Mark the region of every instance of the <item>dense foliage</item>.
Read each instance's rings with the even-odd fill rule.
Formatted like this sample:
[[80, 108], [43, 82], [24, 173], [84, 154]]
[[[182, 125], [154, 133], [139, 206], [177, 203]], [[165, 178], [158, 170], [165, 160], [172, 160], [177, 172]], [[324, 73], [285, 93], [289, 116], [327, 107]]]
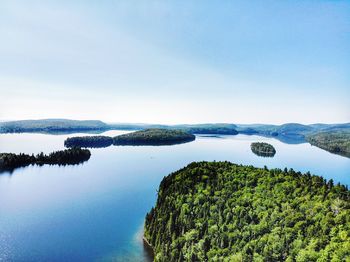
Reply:
[[10, 171], [15, 169], [15, 168], [27, 166], [31, 164], [35, 164], [39, 165], [48, 164], [52, 165], [56, 164], [61, 165], [65, 165], [78, 164], [82, 162], [86, 161], [90, 158], [91, 154], [89, 150], [85, 149], [76, 148], [66, 149], [67, 150], [57, 151], [53, 152], [48, 155], [41, 153], [35, 156], [21, 153], [22, 154], [4, 153], [0, 153], [0, 171]]
[[195, 136], [186, 132], [179, 130], [157, 129], [148, 129], [121, 135], [114, 137], [114, 145], [169, 145], [189, 142], [195, 140]]
[[327, 182], [321, 177], [288, 170], [260, 168], [238, 165], [227, 162], [198, 162], [190, 165], [164, 178], [160, 185], [156, 206], [146, 216], [144, 237], [154, 249], [156, 261], [303, 261], [307, 262], [318, 261], [349, 261], [350, 253], [350, 191], [342, 185], [334, 185], [332, 180]]
[[334, 153], [348, 157], [350, 157], [350, 132], [349, 130], [347, 131], [327, 132], [323, 132], [308, 136], [307, 139], [311, 145], [314, 145], [318, 147], [328, 151]]
[[271, 144], [263, 142], [253, 142], [255, 143], [251, 143], [251, 148], [252, 152], [259, 156], [268, 157], [272, 157], [276, 154], [276, 150], [275, 149]]
[[107, 147], [113, 144], [113, 139], [112, 137], [104, 136], [83, 136], [81, 137], [71, 137], [66, 139], [64, 143], [65, 147], [85, 147], [94, 148], [103, 147]]

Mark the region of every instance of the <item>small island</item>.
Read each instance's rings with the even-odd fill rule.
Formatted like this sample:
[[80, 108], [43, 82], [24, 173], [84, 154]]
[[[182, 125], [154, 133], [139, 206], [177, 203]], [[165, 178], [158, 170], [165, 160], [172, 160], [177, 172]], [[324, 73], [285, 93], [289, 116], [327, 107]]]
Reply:
[[121, 135], [117, 136], [113, 138], [113, 145], [131, 145], [135, 146], [148, 145], [158, 146], [159, 145], [171, 145], [185, 143], [195, 140], [195, 135], [186, 132], [181, 130], [156, 129], [148, 129]]
[[78, 147], [95, 148], [99, 148], [111, 146], [113, 143], [113, 138], [108, 136], [83, 136], [79, 137], [73, 137], [67, 138], [64, 142], [65, 147]]
[[167, 176], [161, 182], [155, 207], [145, 216], [144, 239], [153, 249], [156, 261], [345, 261], [350, 255], [349, 245], [350, 241], [350, 192], [347, 187], [339, 184], [335, 185], [332, 180], [327, 181], [321, 177], [289, 170], [259, 168], [234, 164], [229, 162], [196, 162]]
[[39, 165], [49, 164], [50, 165], [72, 165], [81, 163], [86, 161], [90, 159], [91, 154], [89, 150], [85, 149], [77, 148], [73, 148], [60, 151], [56, 151], [46, 155], [42, 153], [35, 155], [34, 154], [30, 155], [21, 153], [20, 154], [8, 153], [0, 153], [0, 172], [7, 171], [12, 171], [17, 168], [27, 166], [32, 164]]
[[252, 152], [259, 156], [266, 157], [273, 157], [276, 153], [276, 151], [274, 147], [270, 144], [263, 142], [255, 142], [251, 144], [251, 148]]

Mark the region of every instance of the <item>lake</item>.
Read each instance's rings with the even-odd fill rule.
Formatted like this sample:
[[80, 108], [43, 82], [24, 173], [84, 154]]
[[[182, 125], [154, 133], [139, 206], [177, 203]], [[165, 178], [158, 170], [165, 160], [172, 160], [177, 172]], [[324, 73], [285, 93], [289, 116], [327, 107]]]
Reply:
[[[282, 168], [286, 167], [303, 172], [307, 171], [344, 184], [350, 185], [350, 159], [330, 153], [308, 144], [285, 144], [275, 139], [256, 136], [239, 135], [214, 137], [198, 136], [194, 142], [171, 146], [114, 146], [98, 149], [91, 149], [92, 155], [89, 161], [77, 166], [31, 166], [15, 170], [12, 174], [4, 173], [0, 175], [0, 261], [150, 261], [149, 255], [143, 247], [142, 238], [142, 228], [145, 215], [155, 203], [157, 189], [162, 178], [172, 172], [183, 167], [193, 161], [215, 161], [227, 160], [235, 163], [274, 168]], [[78, 135], [14, 134], [0, 134], [0, 152], [27, 153], [49, 152], [63, 149], [63, 143], [66, 137]], [[276, 148], [277, 154], [272, 158], [258, 157], [250, 151], [250, 142], [269, 142]], [[108, 131], [102, 135], [113, 135], [127, 133], [124, 131]]]

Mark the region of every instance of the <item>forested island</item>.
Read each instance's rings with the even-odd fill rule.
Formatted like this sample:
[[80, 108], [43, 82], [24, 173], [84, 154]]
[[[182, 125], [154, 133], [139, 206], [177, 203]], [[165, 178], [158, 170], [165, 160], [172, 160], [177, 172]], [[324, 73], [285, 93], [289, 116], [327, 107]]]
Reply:
[[276, 150], [275, 149], [271, 144], [263, 142], [253, 142], [255, 143], [251, 143], [251, 148], [252, 152], [259, 156], [268, 157], [272, 157], [276, 154]]
[[107, 147], [111, 145], [130, 145], [134, 146], [149, 145], [171, 145], [189, 142], [195, 140], [195, 136], [186, 132], [179, 130], [157, 129], [153, 128], [151, 129], [141, 130], [113, 137], [105, 136], [89, 136], [75, 137], [67, 138], [63, 144], [67, 147], [87, 147], [91, 148], [102, 147]]
[[49, 164], [50, 165], [72, 165], [81, 163], [90, 159], [91, 154], [90, 151], [86, 149], [76, 148], [73, 148], [60, 151], [56, 151], [46, 155], [42, 153], [35, 155], [34, 154], [30, 155], [21, 153], [20, 154], [6, 153], [0, 153], [0, 171], [11, 171], [15, 169], [20, 167], [24, 167], [32, 164], [39, 165]]
[[307, 137], [307, 139], [310, 144], [318, 147], [328, 151], [332, 153], [338, 154], [346, 157], [350, 157], [350, 131], [346, 130], [348, 131], [327, 132], [323, 132], [311, 135]]
[[113, 144], [116, 145], [136, 145], [134, 146], [141, 145], [171, 145], [189, 142], [195, 140], [195, 135], [185, 132], [181, 130], [156, 129], [155, 129], [148, 129], [121, 135], [117, 136], [113, 138]]
[[146, 215], [144, 237], [154, 250], [156, 261], [306, 261], [346, 261], [350, 256], [350, 193], [347, 187], [338, 184], [334, 185], [333, 180], [327, 181], [321, 177], [288, 170], [260, 168], [233, 164], [228, 162], [199, 162], [190, 164], [186, 167], [164, 178], [160, 184], [156, 206]]
[[65, 147], [81, 147], [96, 148], [107, 147], [112, 145], [113, 143], [113, 138], [108, 136], [84, 136], [80, 137], [73, 137], [67, 138], [64, 142]]

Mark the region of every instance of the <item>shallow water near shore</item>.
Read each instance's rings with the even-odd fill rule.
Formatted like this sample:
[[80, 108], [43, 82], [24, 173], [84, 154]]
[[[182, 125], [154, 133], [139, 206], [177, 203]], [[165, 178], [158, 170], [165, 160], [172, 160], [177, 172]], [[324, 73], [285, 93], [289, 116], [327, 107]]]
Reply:
[[[239, 164], [245, 164], [261, 167], [265, 165], [270, 168], [292, 168], [297, 171], [312, 173], [348, 185], [350, 184], [350, 159], [330, 153], [308, 144], [285, 144], [275, 139], [256, 136], [236, 135], [238, 136], [198, 136], [194, 142], [170, 146], [114, 146], [91, 150], [92, 155], [88, 162], [74, 166], [31, 166], [18, 169], [11, 173], [0, 174], [0, 261], [147, 261], [151, 260], [142, 240], [142, 230], [144, 217], [156, 201], [156, 191], [162, 178], [172, 172], [194, 161], [222, 161], [226, 160]], [[78, 135], [16, 134], [0, 134], [0, 152], [46, 153], [63, 149], [63, 142], [66, 137]], [[251, 142], [268, 142], [274, 146], [277, 152], [273, 158], [263, 158], [252, 153], [250, 147]], [[113, 135], [127, 133], [123, 131], [108, 131], [102, 135]]]

